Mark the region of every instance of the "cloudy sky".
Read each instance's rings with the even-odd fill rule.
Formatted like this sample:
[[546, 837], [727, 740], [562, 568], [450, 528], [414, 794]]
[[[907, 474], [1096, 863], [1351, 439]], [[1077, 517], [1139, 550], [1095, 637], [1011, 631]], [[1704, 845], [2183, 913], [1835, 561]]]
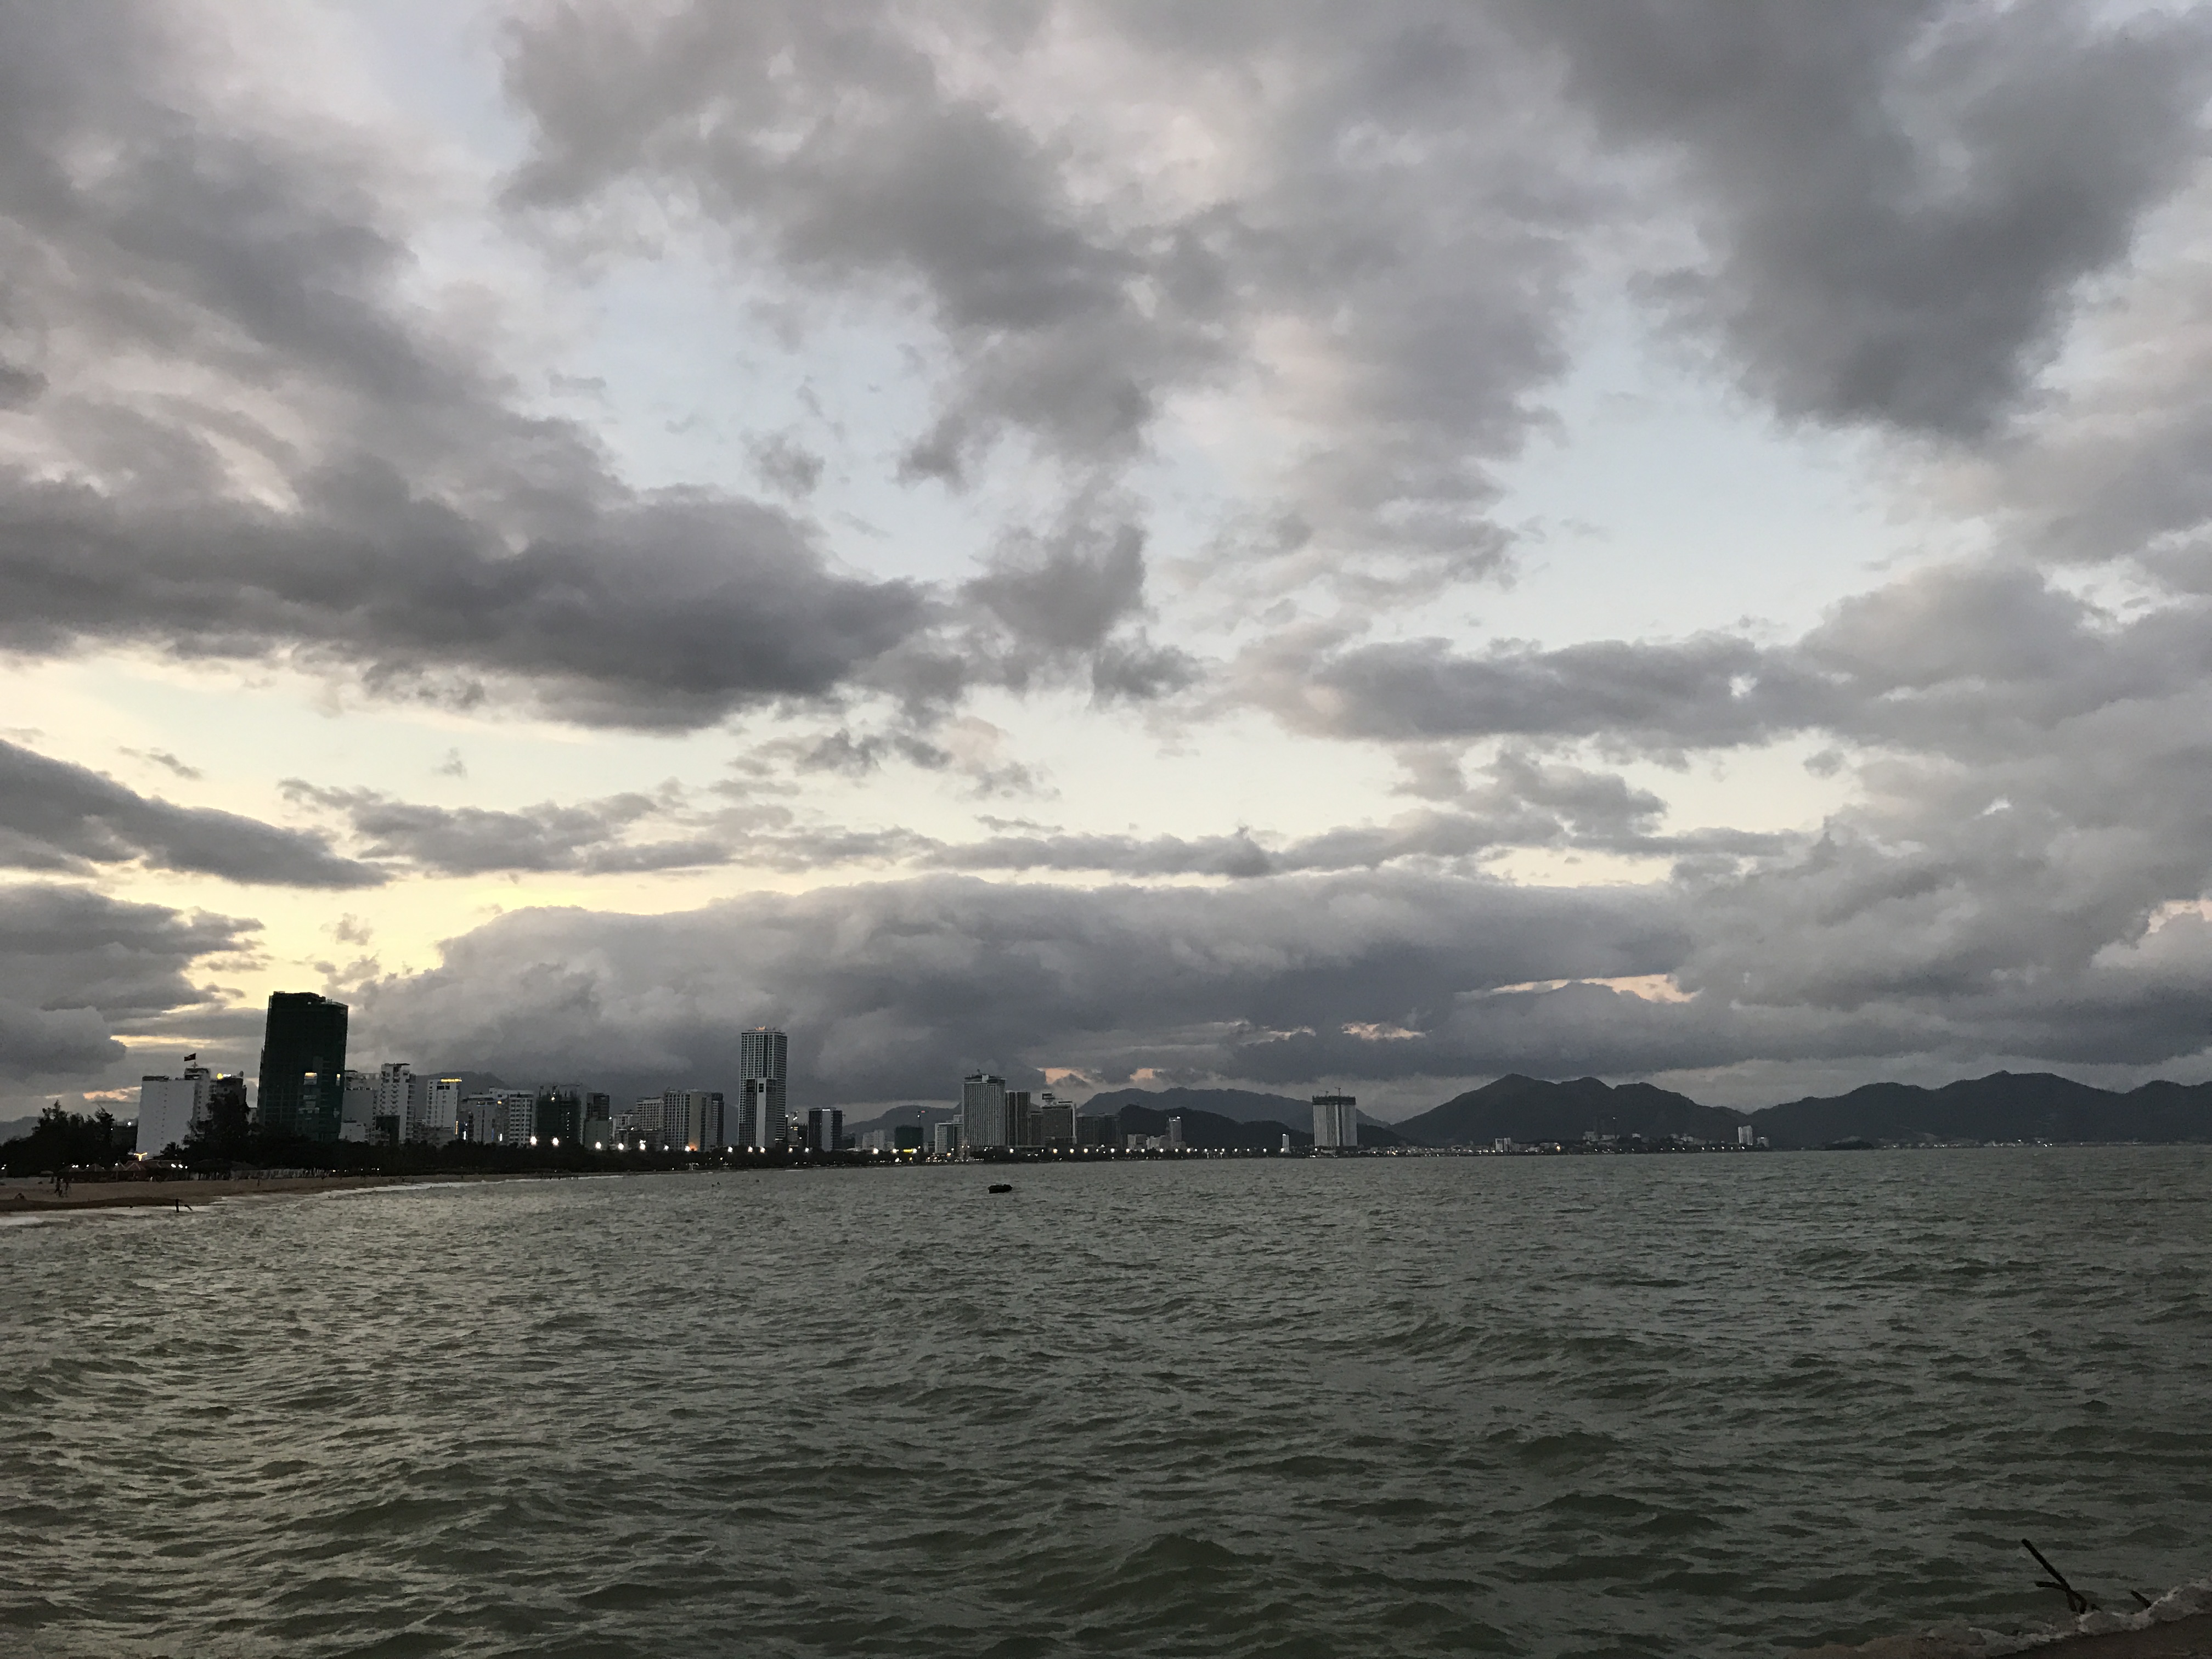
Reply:
[[638, 1088], [726, 1082], [744, 1025], [787, 1024], [802, 1102], [941, 1098], [979, 1064], [1029, 1081], [1348, 1086], [1389, 1117], [1506, 1072], [1650, 1079], [1725, 1104], [2010, 1066], [2112, 1083], [2212, 1076], [2212, 14], [2194, 6], [1888, 0], [991, 1], [0, 1], [0, 1110], [117, 1095], [189, 1050], [250, 1072], [270, 989], [322, 988], [354, 1005], [354, 1056]]

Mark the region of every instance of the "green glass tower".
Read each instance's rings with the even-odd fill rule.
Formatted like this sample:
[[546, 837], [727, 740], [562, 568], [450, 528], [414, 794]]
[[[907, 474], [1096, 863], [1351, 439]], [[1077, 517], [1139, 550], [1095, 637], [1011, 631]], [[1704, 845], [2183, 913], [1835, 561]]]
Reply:
[[310, 993], [278, 993], [270, 995], [260, 1066], [258, 1103], [260, 1121], [264, 1128], [298, 1135], [312, 1140], [333, 1141], [339, 1139], [349, 1006]]

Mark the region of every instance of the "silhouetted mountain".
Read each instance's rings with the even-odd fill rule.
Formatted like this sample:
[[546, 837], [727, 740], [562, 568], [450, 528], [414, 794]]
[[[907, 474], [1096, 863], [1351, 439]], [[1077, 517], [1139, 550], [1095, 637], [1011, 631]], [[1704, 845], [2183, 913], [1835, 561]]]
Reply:
[[1196, 1110], [1244, 1122], [1271, 1121], [1311, 1126], [1311, 1107], [1308, 1098], [1231, 1089], [1196, 1089], [1178, 1087], [1156, 1091], [1131, 1087], [1095, 1094], [1080, 1109], [1086, 1114], [1108, 1115], [1128, 1105], [1159, 1111]]
[[[1290, 1133], [1294, 1148], [1311, 1144], [1311, 1133], [1276, 1120], [1241, 1121], [1219, 1114], [1182, 1105], [1171, 1112], [1139, 1104], [1124, 1104], [1118, 1109], [1119, 1133], [1125, 1145], [1127, 1135], [1164, 1136], [1170, 1116], [1182, 1117], [1183, 1146], [1193, 1147], [1234, 1147], [1278, 1148], [1284, 1134]], [[1212, 1091], [1171, 1091], [1161, 1094], [1192, 1094]], [[1086, 1112], [1097, 1109], [1097, 1100]]]
[[1725, 1109], [1704, 1106], [1683, 1096], [1642, 1083], [1611, 1087], [1594, 1077], [1555, 1083], [1511, 1073], [1394, 1126], [1398, 1133], [1414, 1143], [1434, 1146], [1486, 1146], [1503, 1137], [1523, 1143], [1580, 1140], [1586, 1132], [1652, 1139], [1683, 1134], [1710, 1141], [1732, 1140], [1745, 1115]]
[[[1086, 1114], [1106, 1115], [1129, 1104], [1162, 1112], [1198, 1110], [1248, 1123], [1271, 1123], [1291, 1126], [1300, 1144], [1311, 1139], [1312, 1109], [1310, 1097], [1292, 1097], [1231, 1089], [1206, 1090], [1179, 1087], [1150, 1091], [1133, 1087], [1094, 1095], [1080, 1109]], [[1406, 1144], [1394, 1128], [1361, 1109], [1357, 1115], [1363, 1131], [1361, 1145], [1385, 1146]], [[1364, 1132], [1370, 1127], [1382, 1132], [1381, 1138], [1370, 1141]]]
[[842, 1133], [856, 1145], [860, 1137], [872, 1132], [904, 1127], [921, 1127], [927, 1132], [931, 1126], [942, 1121], [958, 1121], [958, 1108], [915, 1103], [892, 1107], [873, 1119], [847, 1121]]
[[1933, 1140], [2212, 1141], [2212, 1085], [2154, 1082], [2123, 1095], [2051, 1074], [2000, 1073], [1934, 1089], [1891, 1083], [1869, 1085], [1838, 1097], [1810, 1097], [1764, 1109], [1753, 1115], [1756, 1131], [1777, 1146], [1818, 1146], [1846, 1138], [1897, 1142]]

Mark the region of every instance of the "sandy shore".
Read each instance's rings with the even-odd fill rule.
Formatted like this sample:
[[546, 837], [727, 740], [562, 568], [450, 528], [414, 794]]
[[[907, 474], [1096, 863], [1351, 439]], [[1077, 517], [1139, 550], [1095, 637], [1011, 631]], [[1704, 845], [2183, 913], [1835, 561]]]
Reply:
[[1881, 1638], [1862, 1646], [1829, 1645], [1797, 1653], [1791, 1659], [1989, 1659], [1993, 1654], [2021, 1651], [2077, 1659], [2212, 1659], [2212, 1613], [2201, 1613], [2141, 1629], [2094, 1635], [2064, 1635], [2051, 1642], [2022, 1649], [1988, 1646], [1975, 1638], [1940, 1634]]
[[361, 1175], [199, 1180], [87, 1182], [71, 1183], [65, 1196], [56, 1196], [51, 1182], [10, 1184], [0, 1188], [0, 1214], [123, 1207], [192, 1207], [220, 1197], [307, 1194], [407, 1184], [444, 1183], [458, 1181], [532, 1178], [503, 1173], [495, 1174], [457, 1174], [430, 1176]]

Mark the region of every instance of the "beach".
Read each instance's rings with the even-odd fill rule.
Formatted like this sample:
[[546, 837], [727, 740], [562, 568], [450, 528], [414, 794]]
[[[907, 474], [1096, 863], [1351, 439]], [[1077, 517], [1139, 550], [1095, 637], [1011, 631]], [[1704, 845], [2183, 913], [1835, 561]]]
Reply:
[[503, 1172], [490, 1174], [473, 1173], [421, 1176], [359, 1174], [146, 1180], [83, 1181], [70, 1182], [65, 1194], [57, 1194], [51, 1179], [11, 1180], [0, 1183], [0, 1214], [126, 1207], [191, 1208], [219, 1198], [313, 1194], [379, 1187], [529, 1178]]

